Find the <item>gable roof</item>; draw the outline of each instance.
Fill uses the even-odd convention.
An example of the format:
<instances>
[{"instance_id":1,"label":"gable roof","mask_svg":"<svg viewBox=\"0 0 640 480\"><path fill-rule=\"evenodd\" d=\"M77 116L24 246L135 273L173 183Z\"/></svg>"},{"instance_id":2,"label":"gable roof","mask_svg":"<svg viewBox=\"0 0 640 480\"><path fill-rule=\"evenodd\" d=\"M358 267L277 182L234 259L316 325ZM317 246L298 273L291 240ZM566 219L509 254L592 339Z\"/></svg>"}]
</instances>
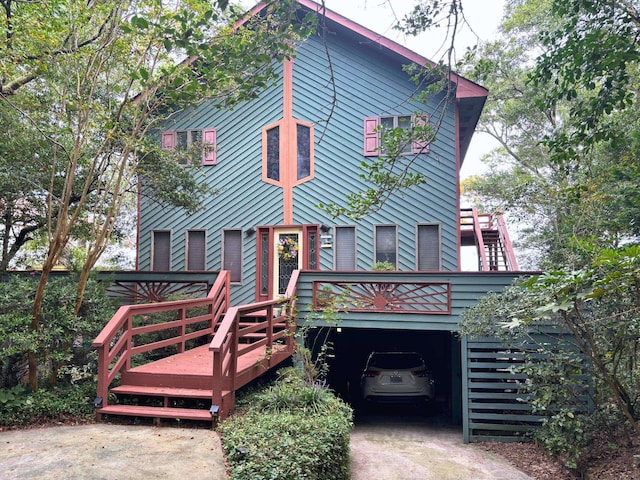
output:
<instances>
[{"instance_id":1,"label":"gable roof","mask_svg":"<svg viewBox=\"0 0 640 480\"><path fill-rule=\"evenodd\" d=\"M300 5L306 9L324 16L335 31L347 36L355 37L357 43L375 49L377 55L383 54L402 63L414 63L420 65L436 66L436 63L396 42L381 35L311 0L296 0ZM456 93L458 124L458 133L460 162L461 166L488 95L487 89L453 72L450 72L450 81L456 85ZM244 18L237 23L242 24L249 18L260 13L270 2L260 2L248 12Z\"/></svg>"}]
</instances>

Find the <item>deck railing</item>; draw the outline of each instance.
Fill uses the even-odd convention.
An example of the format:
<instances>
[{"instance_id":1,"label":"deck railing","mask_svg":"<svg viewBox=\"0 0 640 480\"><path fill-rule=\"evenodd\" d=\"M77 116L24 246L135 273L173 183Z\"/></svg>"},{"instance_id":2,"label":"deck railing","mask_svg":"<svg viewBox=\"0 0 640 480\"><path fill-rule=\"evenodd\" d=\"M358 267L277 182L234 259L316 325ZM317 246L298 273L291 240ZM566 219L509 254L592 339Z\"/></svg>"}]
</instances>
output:
<instances>
[{"instance_id":1,"label":"deck railing","mask_svg":"<svg viewBox=\"0 0 640 480\"><path fill-rule=\"evenodd\" d=\"M256 377L255 372L249 371L244 372L244 376L238 376L238 360L241 356L250 354L260 348L264 348L266 352L254 368L266 370L294 353L295 318L294 313L296 287L300 271L296 270L292 275L284 297L230 308L225 315L210 344L209 348L213 355L213 405L218 407L218 417L223 419L233 410L236 390ZM252 322L242 322L249 317L253 318ZM258 318L265 318L261 322Z\"/></svg>"},{"instance_id":2,"label":"deck railing","mask_svg":"<svg viewBox=\"0 0 640 480\"><path fill-rule=\"evenodd\" d=\"M93 346L98 350L98 382L96 403L103 407L107 406L109 387L120 373L128 371L131 367L131 359L136 355L174 346L177 352L183 352L187 347L187 342L196 340L202 337L213 335L222 317L229 309L230 276L228 271L221 271L207 297L150 304L121 306L116 313L93 342ZM141 322L158 314L171 317L170 321L134 326L136 317L141 318ZM141 335L153 336L154 341L146 343L136 342L136 338L141 339Z\"/></svg>"}]
</instances>

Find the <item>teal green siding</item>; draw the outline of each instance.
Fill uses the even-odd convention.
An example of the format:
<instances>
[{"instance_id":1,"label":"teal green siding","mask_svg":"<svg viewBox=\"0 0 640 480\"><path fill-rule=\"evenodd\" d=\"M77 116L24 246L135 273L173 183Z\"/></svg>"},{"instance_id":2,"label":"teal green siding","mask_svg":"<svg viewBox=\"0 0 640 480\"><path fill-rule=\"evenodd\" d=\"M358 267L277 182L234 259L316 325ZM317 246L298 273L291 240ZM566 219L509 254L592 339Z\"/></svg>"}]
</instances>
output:
<instances>
[{"instance_id":1,"label":"teal green siding","mask_svg":"<svg viewBox=\"0 0 640 480\"><path fill-rule=\"evenodd\" d=\"M300 274L297 291L299 319L311 318L311 308L313 301L313 281L339 281L347 284L352 283L377 281L382 282L448 282L451 286L451 314L435 314L376 312L346 312L340 315L340 325L346 328L368 328L381 329L458 331L463 311L469 307L476 304L479 298L492 291L501 291L504 287L509 285L523 274L496 272L486 273L456 272L447 272L431 274L404 272L311 272L305 271ZM312 325L319 326L318 320L313 320Z\"/></svg>"},{"instance_id":2,"label":"teal green siding","mask_svg":"<svg viewBox=\"0 0 640 480\"><path fill-rule=\"evenodd\" d=\"M363 122L365 117L407 114L423 110L435 117L443 116L442 127L428 154L423 154L414 168L428 178L428 184L394 196L379 210L357 224L357 269L370 269L374 262L374 225L398 225L398 270L409 271L416 270L416 225L422 223L435 223L440 226L442 239L441 258L442 271L457 270L457 175L453 102L443 102L441 97L432 98L426 106L410 100L416 86L403 71L399 59L391 60L374 48L362 46L350 36L330 36L328 48L334 73L337 98L332 113L333 89L328 74L328 60L320 37L312 37L299 46L294 64L294 117L314 124L314 179L293 188L294 224L354 225L346 218L333 219L315 206L320 202L343 201L345 194L362 190L364 185L357 175L357 167L363 160ZM222 233L224 229L247 229L262 225L283 225L283 190L262 181L262 128L282 118L282 80L259 95L258 99L240 105L231 111L219 109L209 102L176 115L163 125L162 130L217 128L217 165L201 167L202 181L220 190L219 194L207 200L203 209L189 216L183 210L156 206L141 197L138 269L151 269L152 232L157 229L171 231L171 270L185 270L186 232L191 229L206 229L206 269L222 269ZM232 286L232 302L247 303L255 298L256 235L243 235L243 267L242 284ZM333 269L333 248L322 248L320 252L320 269ZM446 112L437 111L438 105L448 104Z\"/></svg>"},{"instance_id":3,"label":"teal green siding","mask_svg":"<svg viewBox=\"0 0 640 480\"><path fill-rule=\"evenodd\" d=\"M342 202L346 193L363 190L366 186L357 176L359 164L363 161L363 119L372 116L409 114L424 110L434 117L445 115L437 140L431 145L429 155L421 155L414 171L424 174L428 180L427 184L391 197L383 208L358 222L358 269L369 269L373 264L373 232L375 224L394 224L398 225L399 270L415 270L416 223L436 223L440 225L442 236L442 270L457 270L457 175L455 149L454 114L450 102L446 113L438 110L443 103L441 95L432 98L426 106L410 100L417 87L402 70L402 63L390 63L383 58L377 59L372 51L355 44L330 43L329 52L334 72L338 103L330 110L333 93L325 49L319 37L312 37L299 48L294 69L294 115L299 119L314 122L316 126L315 165L315 180L294 188L296 223L320 222L330 225L344 225L354 223L346 218L331 219L316 208L317 203L332 201ZM323 250L323 264L332 265L332 249Z\"/></svg>"}]
</instances>

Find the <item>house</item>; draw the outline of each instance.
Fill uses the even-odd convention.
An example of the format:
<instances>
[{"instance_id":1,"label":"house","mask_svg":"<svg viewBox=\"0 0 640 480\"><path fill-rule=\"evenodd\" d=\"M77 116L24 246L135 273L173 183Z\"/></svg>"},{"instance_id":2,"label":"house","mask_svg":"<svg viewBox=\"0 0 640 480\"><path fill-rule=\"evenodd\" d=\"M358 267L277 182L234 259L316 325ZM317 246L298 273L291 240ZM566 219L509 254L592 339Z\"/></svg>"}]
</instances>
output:
<instances>
[{"instance_id":1,"label":"house","mask_svg":"<svg viewBox=\"0 0 640 480\"><path fill-rule=\"evenodd\" d=\"M472 361L492 355L499 358L504 347L481 345L482 355L475 355L477 344L456 338L462 311L487 292L501 289L520 275L502 219L460 208L459 173L488 93L486 89L452 72L441 91L421 98L420 89L403 65L432 65L429 60L309 0L297 0L302 11L320 14L329 34L314 34L297 46L295 59L283 62L281 79L254 100L225 111L208 102L170 118L157 139L165 149L178 149L202 143L202 153L184 161L200 163L204 180L221 192L207 201L206 207L190 216L180 209L162 208L141 197L139 204L138 271L162 272L230 271L229 306L276 301L285 293L293 274L297 281L297 319L321 328L323 320L314 320L313 312L322 308L322 294L340 296L343 312L340 327L331 329L336 357L330 378L336 389L348 396L369 352L376 349L410 349L422 352L434 368L438 399L454 423L463 423L467 440L481 438L473 384L489 369L472 369ZM428 180L423 184L391 195L380 209L355 222L344 216L335 219L317 205L344 201L345 195L361 191L366 185L358 175L360 165L384 153L381 132L393 126L409 131L427 124L438 128L435 138L415 140L406 144L402 154L413 159L411 169ZM461 249L468 244L476 247L481 272L461 272ZM391 262L393 271L371 271L376 262ZM491 382L509 373L497 363ZM248 15L260 15L265 7L261 2ZM481 397L493 387L483 384Z\"/></svg>"},{"instance_id":2,"label":"house","mask_svg":"<svg viewBox=\"0 0 640 480\"><path fill-rule=\"evenodd\" d=\"M257 100L239 105L233 111L218 109L207 103L172 118L164 127L161 137L162 147L175 150L199 142L207 146L201 157L189 160L201 163L205 181L221 191L201 211L187 216L183 210L162 208L141 198L137 269L159 271L228 270L232 271L232 303L245 303L281 295L292 270L369 270L377 261L390 261L399 271L459 271L460 251L468 232L460 225L459 172L488 93L484 88L453 73L448 89L419 101L420 89L403 69L406 64L431 65L430 61L328 10L325 15L330 34L312 36L297 47L295 60L283 62L280 82L263 93ZM367 185L358 177L360 164L381 154L379 125L412 129L419 114L440 125L435 139L428 144L407 145L406 156L417 157L412 168L428 180L424 185L393 194L381 209L355 222L343 216L334 219L316 205L344 201L346 194L359 192ZM287 245L296 245L290 259L277 254ZM316 2L299 1L302 9L320 11ZM252 13L259 14L263 4L258 5Z\"/></svg>"}]
</instances>

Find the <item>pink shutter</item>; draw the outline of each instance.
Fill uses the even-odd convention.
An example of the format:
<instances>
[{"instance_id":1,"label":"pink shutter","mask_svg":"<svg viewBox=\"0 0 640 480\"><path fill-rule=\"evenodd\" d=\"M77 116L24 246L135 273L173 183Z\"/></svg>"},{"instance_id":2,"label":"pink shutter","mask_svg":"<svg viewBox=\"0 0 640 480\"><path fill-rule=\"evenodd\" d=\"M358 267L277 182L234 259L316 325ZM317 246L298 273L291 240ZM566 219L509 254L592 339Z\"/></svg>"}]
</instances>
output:
<instances>
[{"instance_id":1,"label":"pink shutter","mask_svg":"<svg viewBox=\"0 0 640 480\"><path fill-rule=\"evenodd\" d=\"M202 165L216 165L216 129L205 129L202 136L204 149L203 150Z\"/></svg>"},{"instance_id":2,"label":"pink shutter","mask_svg":"<svg viewBox=\"0 0 640 480\"><path fill-rule=\"evenodd\" d=\"M364 119L364 156L379 156L379 133L377 130L379 123L379 117L369 117Z\"/></svg>"},{"instance_id":3,"label":"pink shutter","mask_svg":"<svg viewBox=\"0 0 640 480\"><path fill-rule=\"evenodd\" d=\"M429 153L429 142L427 141L417 140L413 142L413 154L425 153ZM424 126L428 125L429 117L427 114L422 114L418 115L414 115L413 121L415 126Z\"/></svg>"},{"instance_id":4,"label":"pink shutter","mask_svg":"<svg viewBox=\"0 0 640 480\"><path fill-rule=\"evenodd\" d=\"M166 131L162 133L162 138L161 143L162 149L170 150L174 150L176 138L175 131Z\"/></svg>"}]
</instances>

